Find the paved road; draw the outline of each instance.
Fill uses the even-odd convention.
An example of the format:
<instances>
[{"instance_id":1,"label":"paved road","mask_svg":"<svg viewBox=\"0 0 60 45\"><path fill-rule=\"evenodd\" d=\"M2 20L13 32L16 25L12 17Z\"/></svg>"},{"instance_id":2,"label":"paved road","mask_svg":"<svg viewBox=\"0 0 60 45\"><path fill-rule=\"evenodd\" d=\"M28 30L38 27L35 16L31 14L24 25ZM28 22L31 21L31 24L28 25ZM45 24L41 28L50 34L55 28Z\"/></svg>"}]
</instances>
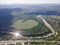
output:
<instances>
[{"instance_id":1,"label":"paved road","mask_svg":"<svg viewBox=\"0 0 60 45\"><path fill-rule=\"evenodd\" d=\"M45 37L52 36L50 35L55 35L55 36L59 33L55 32L55 31L49 23L43 18L42 17L41 15L37 16L38 20L40 18L41 20L42 18L42 20L47 27L53 32L51 34L50 32L47 36L43 36Z\"/></svg>"},{"instance_id":2,"label":"paved road","mask_svg":"<svg viewBox=\"0 0 60 45\"><path fill-rule=\"evenodd\" d=\"M46 41L34 40L26 41L28 40L14 40L16 41L12 40L8 40L4 41L0 41L0 43L12 43L21 42L19 43L26 42L60 42L60 41Z\"/></svg>"},{"instance_id":3,"label":"paved road","mask_svg":"<svg viewBox=\"0 0 60 45\"><path fill-rule=\"evenodd\" d=\"M55 42L60 43L60 41L46 41L34 40L29 40L31 41L25 40L14 40L16 41L12 40L7 40L5 41L0 41L0 44L5 44L6 45L11 44L15 44L16 45L17 42L21 44L21 45L25 45L26 41L27 43L27 45L31 44L29 43L32 42L40 42L38 43L43 42L48 42L46 43L51 42Z\"/></svg>"}]
</instances>

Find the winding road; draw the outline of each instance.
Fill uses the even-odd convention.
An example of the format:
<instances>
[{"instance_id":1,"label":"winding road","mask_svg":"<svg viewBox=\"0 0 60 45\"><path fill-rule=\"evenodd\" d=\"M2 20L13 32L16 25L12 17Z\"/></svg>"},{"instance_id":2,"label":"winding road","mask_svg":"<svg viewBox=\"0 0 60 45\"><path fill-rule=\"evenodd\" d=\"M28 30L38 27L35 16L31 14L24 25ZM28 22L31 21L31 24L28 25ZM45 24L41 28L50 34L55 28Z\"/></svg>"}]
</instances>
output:
<instances>
[{"instance_id":1,"label":"winding road","mask_svg":"<svg viewBox=\"0 0 60 45\"><path fill-rule=\"evenodd\" d=\"M43 18L42 17L40 14L38 17L37 15L37 19L41 19L44 23L52 32L53 33L50 33L44 36L45 37L52 36L50 35L55 35L55 36L59 33L55 32L55 31L49 23Z\"/></svg>"}]
</instances>

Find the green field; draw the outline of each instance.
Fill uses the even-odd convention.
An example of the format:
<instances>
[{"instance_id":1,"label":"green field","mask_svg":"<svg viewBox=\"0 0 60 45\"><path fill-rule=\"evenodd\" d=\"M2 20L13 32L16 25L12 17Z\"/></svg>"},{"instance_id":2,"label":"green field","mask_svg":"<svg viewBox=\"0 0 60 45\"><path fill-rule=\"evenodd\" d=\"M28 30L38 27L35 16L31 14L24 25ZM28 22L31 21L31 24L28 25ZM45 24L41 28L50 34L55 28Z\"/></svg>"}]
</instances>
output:
<instances>
[{"instance_id":1,"label":"green field","mask_svg":"<svg viewBox=\"0 0 60 45\"><path fill-rule=\"evenodd\" d=\"M28 45L57 45L59 43L55 42L32 42ZM19 43L15 44L18 45L22 45Z\"/></svg>"},{"instance_id":2,"label":"green field","mask_svg":"<svg viewBox=\"0 0 60 45\"><path fill-rule=\"evenodd\" d=\"M29 29L37 26L38 24L38 22L34 20L26 20L26 21L22 19L21 20L17 20L13 25L13 27L17 28L18 29Z\"/></svg>"},{"instance_id":3,"label":"green field","mask_svg":"<svg viewBox=\"0 0 60 45\"><path fill-rule=\"evenodd\" d=\"M33 43L33 42L29 44L31 45L57 45L57 43L55 42L35 42Z\"/></svg>"}]
</instances>

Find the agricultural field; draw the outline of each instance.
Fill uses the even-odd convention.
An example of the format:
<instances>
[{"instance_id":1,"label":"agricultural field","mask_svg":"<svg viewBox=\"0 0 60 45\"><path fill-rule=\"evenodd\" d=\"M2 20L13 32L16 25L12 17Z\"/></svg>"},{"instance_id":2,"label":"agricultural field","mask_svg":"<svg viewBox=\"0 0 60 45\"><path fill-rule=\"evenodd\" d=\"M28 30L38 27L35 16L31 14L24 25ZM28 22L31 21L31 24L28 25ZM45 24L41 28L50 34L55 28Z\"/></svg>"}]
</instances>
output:
<instances>
[{"instance_id":1,"label":"agricultural field","mask_svg":"<svg viewBox=\"0 0 60 45\"><path fill-rule=\"evenodd\" d=\"M33 42L29 43L29 45L58 45L58 43L56 42ZM22 45L19 43L15 44L18 45Z\"/></svg>"},{"instance_id":2,"label":"agricultural field","mask_svg":"<svg viewBox=\"0 0 60 45\"><path fill-rule=\"evenodd\" d=\"M39 25L37 21L33 20L26 20L26 21L22 19L21 20L17 20L13 25L13 27L17 28L18 29L27 29L35 27L38 25Z\"/></svg>"},{"instance_id":3,"label":"agricultural field","mask_svg":"<svg viewBox=\"0 0 60 45\"><path fill-rule=\"evenodd\" d=\"M31 45L57 45L57 43L55 42L35 42L33 43L33 42L29 44Z\"/></svg>"}]
</instances>

